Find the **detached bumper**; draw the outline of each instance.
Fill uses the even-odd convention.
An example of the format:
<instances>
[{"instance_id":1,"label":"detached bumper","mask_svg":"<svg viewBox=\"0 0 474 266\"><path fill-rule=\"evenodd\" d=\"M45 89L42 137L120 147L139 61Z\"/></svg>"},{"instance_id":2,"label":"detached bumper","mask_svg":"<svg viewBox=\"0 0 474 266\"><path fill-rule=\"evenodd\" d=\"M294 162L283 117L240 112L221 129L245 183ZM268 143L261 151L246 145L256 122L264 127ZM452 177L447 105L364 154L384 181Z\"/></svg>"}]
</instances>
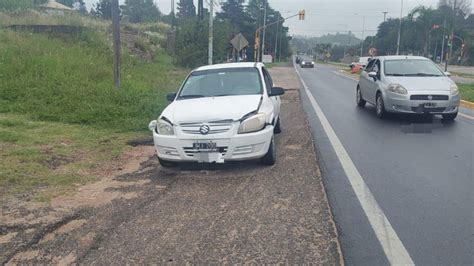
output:
<instances>
[{"instance_id":1,"label":"detached bumper","mask_svg":"<svg viewBox=\"0 0 474 266\"><path fill-rule=\"evenodd\" d=\"M448 96L448 100L416 100L410 99L410 95L400 95L388 92L384 99L386 112L400 113L423 114L423 113L436 114L445 114L456 113L460 104L460 95ZM431 93L433 94L427 93L423 93L423 95L436 95L440 93Z\"/></svg>"},{"instance_id":2,"label":"detached bumper","mask_svg":"<svg viewBox=\"0 0 474 266\"><path fill-rule=\"evenodd\" d=\"M216 136L191 136L187 137L167 136L160 135L153 131L154 144L157 154L159 158L170 161L183 162L206 162L210 163L215 162L221 163L227 161L234 161L258 159L263 157L268 151L273 135L274 126L268 126L263 130L258 132L245 134L236 134L227 138L226 137L220 138ZM193 148L194 142L211 141L217 144L217 152L201 152Z\"/></svg>"}]
</instances>

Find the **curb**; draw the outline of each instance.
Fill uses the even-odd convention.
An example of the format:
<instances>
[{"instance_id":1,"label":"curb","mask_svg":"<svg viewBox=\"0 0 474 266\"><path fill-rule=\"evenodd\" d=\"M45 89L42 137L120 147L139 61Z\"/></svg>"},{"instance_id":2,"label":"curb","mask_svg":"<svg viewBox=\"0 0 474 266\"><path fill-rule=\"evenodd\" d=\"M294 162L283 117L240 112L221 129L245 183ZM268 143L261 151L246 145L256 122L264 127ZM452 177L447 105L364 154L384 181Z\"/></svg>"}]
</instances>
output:
<instances>
[{"instance_id":1,"label":"curb","mask_svg":"<svg viewBox=\"0 0 474 266\"><path fill-rule=\"evenodd\" d=\"M460 105L466 108L474 109L474 102L467 101L465 100L461 100L460 103Z\"/></svg>"}]
</instances>

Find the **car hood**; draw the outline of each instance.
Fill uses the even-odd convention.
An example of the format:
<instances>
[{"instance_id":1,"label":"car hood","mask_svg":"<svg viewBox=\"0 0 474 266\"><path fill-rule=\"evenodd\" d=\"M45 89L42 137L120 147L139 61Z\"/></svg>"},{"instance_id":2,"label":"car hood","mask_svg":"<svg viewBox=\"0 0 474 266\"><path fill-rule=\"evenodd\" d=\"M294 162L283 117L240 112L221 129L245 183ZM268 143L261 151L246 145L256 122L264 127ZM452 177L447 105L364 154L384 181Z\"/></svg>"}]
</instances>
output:
<instances>
[{"instance_id":1,"label":"car hood","mask_svg":"<svg viewBox=\"0 0 474 266\"><path fill-rule=\"evenodd\" d=\"M448 77L393 77L387 77L388 83L396 83L401 85L409 91L427 91L431 90L436 91L450 91L450 86L455 83Z\"/></svg>"},{"instance_id":2,"label":"car hood","mask_svg":"<svg viewBox=\"0 0 474 266\"><path fill-rule=\"evenodd\" d=\"M263 95L246 95L242 96L230 96L212 97L177 100L172 103L161 114L175 124L199 122L207 122L223 120L239 120L245 115L258 109L262 96Z\"/></svg>"}]
</instances>

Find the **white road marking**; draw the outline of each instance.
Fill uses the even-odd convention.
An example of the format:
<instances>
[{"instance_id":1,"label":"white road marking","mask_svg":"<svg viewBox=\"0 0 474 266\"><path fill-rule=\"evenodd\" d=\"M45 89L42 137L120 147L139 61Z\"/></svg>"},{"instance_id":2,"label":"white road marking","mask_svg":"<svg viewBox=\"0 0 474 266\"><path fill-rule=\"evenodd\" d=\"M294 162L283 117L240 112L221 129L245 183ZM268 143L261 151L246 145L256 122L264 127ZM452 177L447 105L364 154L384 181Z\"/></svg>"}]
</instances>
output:
<instances>
[{"instance_id":1,"label":"white road marking","mask_svg":"<svg viewBox=\"0 0 474 266\"><path fill-rule=\"evenodd\" d=\"M344 74L339 73L339 71L333 71L333 73L337 75L354 81L358 82L358 79L353 78L348 76ZM474 117L460 112L458 114L463 117L469 119L474 120Z\"/></svg>"},{"instance_id":2,"label":"white road marking","mask_svg":"<svg viewBox=\"0 0 474 266\"><path fill-rule=\"evenodd\" d=\"M295 66L295 70L301 81L307 94L313 108L319 118L324 129L350 183L374 231L376 236L379 241L390 264L395 265L415 265L408 252L372 194L350 157L346 150L334 131L319 105L308 88L301 75Z\"/></svg>"}]
</instances>

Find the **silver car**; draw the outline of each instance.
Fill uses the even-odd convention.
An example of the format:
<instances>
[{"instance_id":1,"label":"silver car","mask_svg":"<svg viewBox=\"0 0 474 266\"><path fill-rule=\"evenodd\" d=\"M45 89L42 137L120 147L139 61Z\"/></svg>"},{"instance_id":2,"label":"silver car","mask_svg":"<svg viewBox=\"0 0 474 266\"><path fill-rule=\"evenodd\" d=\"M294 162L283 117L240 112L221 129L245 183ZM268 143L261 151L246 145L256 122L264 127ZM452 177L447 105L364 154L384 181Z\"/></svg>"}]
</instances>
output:
<instances>
[{"instance_id":1,"label":"silver car","mask_svg":"<svg viewBox=\"0 0 474 266\"><path fill-rule=\"evenodd\" d=\"M361 73L357 87L356 96L357 106L364 107L367 101L375 106L377 117L383 118L387 112L398 113L423 114L440 114L446 122L456 119L460 102L460 97L457 85L449 78L449 73L443 71L429 59L423 57L411 56L381 56L372 59Z\"/></svg>"}]
</instances>

